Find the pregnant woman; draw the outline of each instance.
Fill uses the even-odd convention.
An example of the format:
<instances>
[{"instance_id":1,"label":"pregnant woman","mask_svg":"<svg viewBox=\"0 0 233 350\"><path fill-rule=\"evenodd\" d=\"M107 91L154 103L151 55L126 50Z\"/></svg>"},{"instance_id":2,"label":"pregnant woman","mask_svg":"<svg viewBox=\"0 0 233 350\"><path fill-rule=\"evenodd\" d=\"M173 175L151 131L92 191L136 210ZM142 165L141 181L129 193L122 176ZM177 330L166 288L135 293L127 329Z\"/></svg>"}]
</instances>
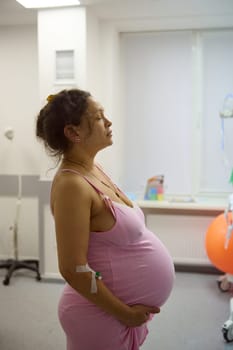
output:
<instances>
[{"instance_id":1,"label":"pregnant woman","mask_svg":"<svg viewBox=\"0 0 233 350\"><path fill-rule=\"evenodd\" d=\"M66 282L59 304L58 314L67 339L67 350L138 350L148 333L147 323L160 309L170 295L174 280L174 268L172 260L166 248L156 236L146 228L143 214L140 208L132 203L95 162L96 153L112 144L111 122L107 118L102 107L85 91L74 89L64 90L57 94L48 96L48 102L40 112L37 118L36 132L38 137L42 139L47 149L60 160L60 166L54 178L51 191L51 209L55 223L59 269Z\"/></svg>"}]
</instances>

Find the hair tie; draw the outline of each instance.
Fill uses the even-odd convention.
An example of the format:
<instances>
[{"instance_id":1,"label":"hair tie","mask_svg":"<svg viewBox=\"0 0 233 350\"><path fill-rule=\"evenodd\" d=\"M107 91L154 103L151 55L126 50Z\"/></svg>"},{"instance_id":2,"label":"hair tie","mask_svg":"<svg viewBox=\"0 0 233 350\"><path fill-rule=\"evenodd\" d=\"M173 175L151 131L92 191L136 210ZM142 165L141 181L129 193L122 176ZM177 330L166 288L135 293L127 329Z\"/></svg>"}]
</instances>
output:
<instances>
[{"instance_id":1,"label":"hair tie","mask_svg":"<svg viewBox=\"0 0 233 350\"><path fill-rule=\"evenodd\" d=\"M47 98L47 101L50 102L53 100L56 95L51 94L51 96L50 94Z\"/></svg>"}]
</instances>

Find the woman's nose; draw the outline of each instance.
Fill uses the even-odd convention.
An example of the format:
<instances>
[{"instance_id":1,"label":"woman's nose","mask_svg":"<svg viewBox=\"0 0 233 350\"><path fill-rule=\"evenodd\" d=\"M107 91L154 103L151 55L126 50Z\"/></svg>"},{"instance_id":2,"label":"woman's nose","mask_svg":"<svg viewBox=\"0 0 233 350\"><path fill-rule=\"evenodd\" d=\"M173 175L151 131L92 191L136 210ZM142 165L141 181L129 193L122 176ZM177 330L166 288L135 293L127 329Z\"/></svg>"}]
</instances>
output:
<instances>
[{"instance_id":1,"label":"woman's nose","mask_svg":"<svg viewBox=\"0 0 233 350\"><path fill-rule=\"evenodd\" d=\"M112 124L112 123L109 119L105 117L105 124L106 122L107 126L111 126Z\"/></svg>"}]
</instances>

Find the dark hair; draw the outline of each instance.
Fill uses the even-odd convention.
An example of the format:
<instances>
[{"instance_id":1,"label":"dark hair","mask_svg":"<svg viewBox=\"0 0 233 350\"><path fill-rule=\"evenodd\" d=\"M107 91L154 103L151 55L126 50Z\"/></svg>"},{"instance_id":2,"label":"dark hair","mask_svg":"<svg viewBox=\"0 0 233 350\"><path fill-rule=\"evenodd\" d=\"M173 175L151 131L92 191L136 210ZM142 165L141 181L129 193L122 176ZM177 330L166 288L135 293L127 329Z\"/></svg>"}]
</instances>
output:
<instances>
[{"instance_id":1,"label":"dark hair","mask_svg":"<svg viewBox=\"0 0 233 350\"><path fill-rule=\"evenodd\" d=\"M88 92L77 89L72 89L70 90L64 90L54 95L48 96L48 102L40 111L37 117L36 126L36 136L44 142L45 148L49 151L50 155L61 157L62 154L68 149L70 144L69 141L64 134L64 129L65 125L72 124L78 126L81 122L83 116L87 110L88 106L88 99L92 95Z\"/></svg>"}]
</instances>

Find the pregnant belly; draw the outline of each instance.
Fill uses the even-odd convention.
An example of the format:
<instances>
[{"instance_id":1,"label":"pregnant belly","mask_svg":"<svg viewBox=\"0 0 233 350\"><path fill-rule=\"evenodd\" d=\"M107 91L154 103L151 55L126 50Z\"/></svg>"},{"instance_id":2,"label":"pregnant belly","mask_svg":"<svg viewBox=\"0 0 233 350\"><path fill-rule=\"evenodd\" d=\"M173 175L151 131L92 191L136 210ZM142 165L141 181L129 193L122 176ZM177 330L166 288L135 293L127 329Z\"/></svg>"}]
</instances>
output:
<instances>
[{"instance_id":1,"label":"pregnant belly","mask_svg":"<svg viewBox=\"0 0 233 350\"><path fill-rule=\"evenodd\" d=\"M174 281L174 265L171 257L165 246L161 242L153 233L147 232L150 238L141 242L139 246L137 245L128 247L119 252L112 252L112 269L115 295L119 297L123 301L128 304L137 304L139 303L151 306L156 306L161 307L167 300L171 292Z\"/></svg>"}]
</instances>

